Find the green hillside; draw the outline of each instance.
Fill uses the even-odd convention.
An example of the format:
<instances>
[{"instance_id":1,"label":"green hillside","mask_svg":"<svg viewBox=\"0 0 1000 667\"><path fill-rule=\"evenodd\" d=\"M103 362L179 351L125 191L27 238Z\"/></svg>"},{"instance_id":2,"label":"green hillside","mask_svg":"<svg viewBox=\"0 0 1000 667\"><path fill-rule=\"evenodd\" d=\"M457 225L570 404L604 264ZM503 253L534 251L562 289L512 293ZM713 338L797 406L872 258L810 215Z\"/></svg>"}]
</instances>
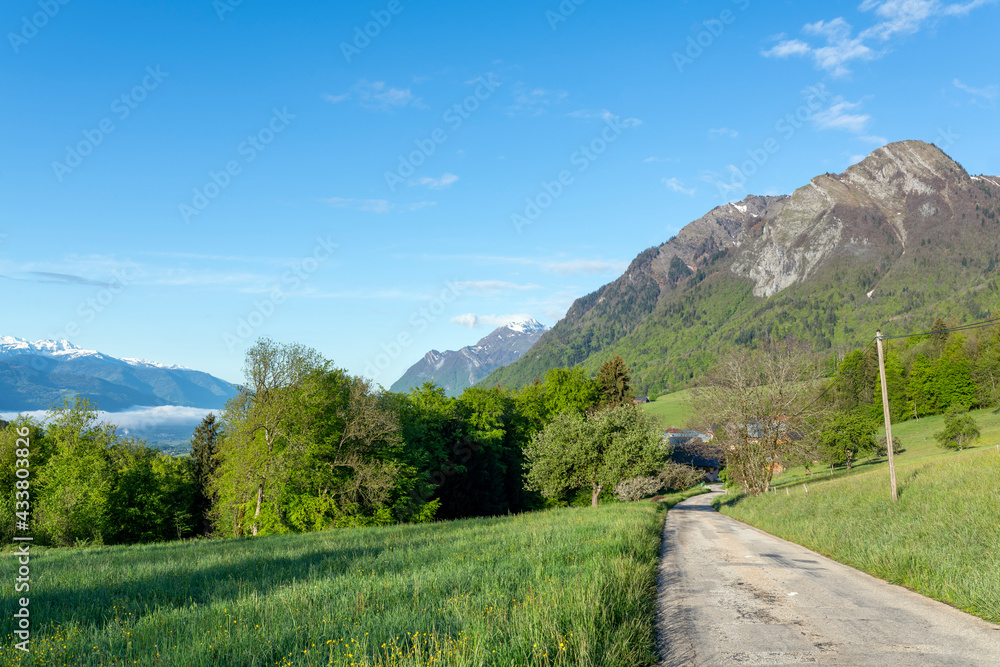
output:
<instances>
[{"instance_id":1,"label":"green hillside","mask_svg":"<svg viewBox=\"0 0 1000 667\"><path fill-rule=\"evenodd\" d=\"M663 428L684 428L693 414L693 409L690 403L691 390L684 390L662 395L648 403L642 405L646 412L653 416Z\"/></svg>"}]
</instances>

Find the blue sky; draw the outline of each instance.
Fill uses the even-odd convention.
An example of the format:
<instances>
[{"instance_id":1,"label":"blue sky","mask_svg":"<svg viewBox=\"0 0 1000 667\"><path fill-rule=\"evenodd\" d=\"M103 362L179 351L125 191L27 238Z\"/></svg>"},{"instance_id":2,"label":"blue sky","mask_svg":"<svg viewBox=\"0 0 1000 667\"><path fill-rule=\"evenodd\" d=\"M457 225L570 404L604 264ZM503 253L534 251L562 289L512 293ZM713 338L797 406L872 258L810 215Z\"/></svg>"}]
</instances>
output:
<instances>
[{"instance_id":1,"label":"blue sky","mask_svg":"<svg viewBox=\"0 0 1000 667\"><path fill-rule=\"evenodd\" d=\"M489 3L390 1L342 3L211 0L131 3L11 0L0 9L0 91L0 286L4 300L0 334L36 339L58 337L114 355L181 364L239 382L244 351L259 335L313 346L338 365L388 385L429 349L454 349L474 342L510 315L527 314L554 325L575 299L616 278L642 249L661 243L714 206L752 194L787 194L816 174L840 171L889 140L933 140L973 173L997 173L1000 3L988 1L884 0L808 3L719 0L712 2L610 2L594 0Z\"/></svg>"}]
</instances>

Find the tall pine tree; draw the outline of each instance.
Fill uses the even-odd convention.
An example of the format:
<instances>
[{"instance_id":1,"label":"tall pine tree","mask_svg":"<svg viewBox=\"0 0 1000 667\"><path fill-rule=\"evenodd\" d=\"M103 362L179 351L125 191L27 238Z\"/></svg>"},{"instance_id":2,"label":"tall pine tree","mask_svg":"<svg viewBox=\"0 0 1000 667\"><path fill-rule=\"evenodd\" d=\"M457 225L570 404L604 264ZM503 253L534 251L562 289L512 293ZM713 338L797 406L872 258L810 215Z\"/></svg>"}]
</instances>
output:
<instances>
[{"instance_id":1,"label":"tall pine tree","mask_svg":"<svg viewBox=\"0 0 1000 667\"><path fill-rule=\"evenodd\" d=\"M191 439L191 462L195 491L193 505L194 517L197 533L208 536L212 531L212 522L210 516L213 503L213 494L210 488L210 482L216 471L218 464L216 457L220 440L222 436L221 426L213 413L209 413L196 428Z\"/></svg>"},{"instance_id":2,"label":"tall pine tree","mask_svg":"<svg viewBox=\"0 0 1000 667\"><path fill-rule=\"evenodd\" d=\"M600 392L602 404L612 407L633 404L635 396L631 386L630 370L620 355L614 357L600 366L596 377Z\"/></svg>"}]
</instances>

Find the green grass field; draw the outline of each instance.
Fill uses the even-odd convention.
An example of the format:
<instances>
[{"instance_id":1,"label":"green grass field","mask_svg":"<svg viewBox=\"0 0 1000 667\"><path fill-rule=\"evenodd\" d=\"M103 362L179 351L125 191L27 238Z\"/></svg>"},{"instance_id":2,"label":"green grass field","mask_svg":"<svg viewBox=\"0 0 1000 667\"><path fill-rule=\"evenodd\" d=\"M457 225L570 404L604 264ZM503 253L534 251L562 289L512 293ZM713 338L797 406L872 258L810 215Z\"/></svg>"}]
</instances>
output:
<instances>
[{"instance_id":1,"label":"green grass field","mask_svg":"<svg viewBox=\"0 0 1000 667\"><path fill-rule=\"evenodd\" d=\"M176 665L184 667L290 665L648 665L654 661L655 588L663 510L681 499L705 490L696 488L661 501L553 510L508 517L377 528L351 529L230 541L213 540L127 547L33 550L30 612L32 633L29 655L14 649L9 616L0 664L41 665ZM2 559L2 591L10 611L16 559Z\"/></svg>"},{"instance_id":2,"label":"green grass field","mask_svg":"<svg viewBox=\"0 0 1000 667\"><path fill-rule=\"evenodd\" d=\"M683 390L660 396L656 400L642 406L646 411L654 417L663 428L685 428L693 412L690 402L691 390Z\"/></svg>"},{"instance_id":3,"label":"green grass field","mask_svg":"<svg viewBox=\"0 0 1000 667\"><path fill-rule=\"evenodd\" d=\"M956 453L939 449L931 435L942 427L943 417L926 418L893 426L893 434L901 439L905 450L896 459L899 501L895 506L890 500L888 469L885 460L829 475L823 471L811 476L798 468L775 480L775 491L757 498L724 496L715 501L720 510L728 515L891 582L900 584L996 623L1000 623L1000 454L1000 415L988 409L974 413L984 437L975 448Z\"/></svg>"}]
</instances>

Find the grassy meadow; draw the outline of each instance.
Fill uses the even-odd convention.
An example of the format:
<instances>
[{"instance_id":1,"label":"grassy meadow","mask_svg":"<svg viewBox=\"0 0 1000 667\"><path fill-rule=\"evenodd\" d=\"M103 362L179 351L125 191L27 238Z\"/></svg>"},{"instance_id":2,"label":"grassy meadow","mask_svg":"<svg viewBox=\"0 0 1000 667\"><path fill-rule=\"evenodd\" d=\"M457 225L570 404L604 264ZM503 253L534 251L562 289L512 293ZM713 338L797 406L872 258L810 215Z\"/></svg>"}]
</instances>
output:
<instances>
[{"instance_id":1,"label":"grassy meadow","mask_svg":"<svg viewBox=\"0 0 1000 667\"><path fill-rule=\"evenodd\" d=\"M693 410L690 402L691 390L684 390L662 395L649 403L641 405L648 414L652 415L663 428L685 428L689 419L693 416Z\"/></svg>"},{"instance_id":2,"label":"grassy meadow","mask_svg":"<svg viewBox=\"0 0 1000 667\"><path fill-rule=\"evenodd\" d=\"M905 451L896 457L899 502L894 505L889 496L888 466L885 460L860 465L849 471L821 472L809 476L799 467L775 479L775 491L757 498L722 496L714 504L726 514L873 575L950 604L995 623L1000 623L1000 413L991 409L974 412L983 439L972 449L952 453L939 448L931 435L943 426L943 417L925 418L893 426L893 435L900 438Z\"/></svg>"},{"instance_id":3,"label":"grassy meadow","mask_svg":"<svg viewBox=\"0 0 1000 667\"><path fill-rule=\"evenodd\" d=\"M9 617L0 659L2 665L182 665L186 667L290 665L646 665L654 662L656 573L664 509L705 489L693 489L660 501L561 509L504 517L232 540L204 540L124 547L33 550L30 654L15 650ZM9 615L12 609L15 558L3 558L1 584Z\"/></svg>"}]
</instances>

